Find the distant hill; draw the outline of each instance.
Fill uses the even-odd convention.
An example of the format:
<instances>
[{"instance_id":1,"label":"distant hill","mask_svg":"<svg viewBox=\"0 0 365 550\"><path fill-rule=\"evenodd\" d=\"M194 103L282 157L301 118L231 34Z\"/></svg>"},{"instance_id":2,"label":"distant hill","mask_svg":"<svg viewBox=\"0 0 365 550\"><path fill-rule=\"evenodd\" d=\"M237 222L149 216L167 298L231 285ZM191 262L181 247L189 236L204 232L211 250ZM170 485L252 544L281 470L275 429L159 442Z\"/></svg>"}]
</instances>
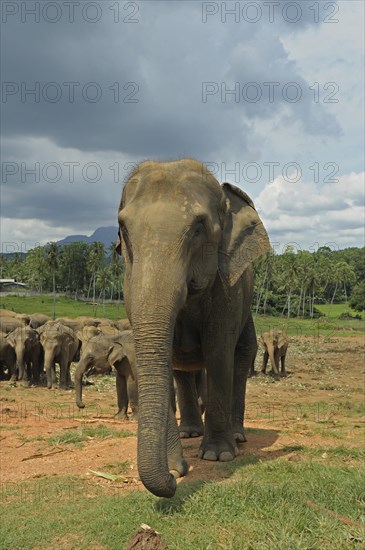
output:
<instances>
[{"instance_id":1,"label":"distant hill","mask_svg":"<svg viewBox=\"0 0 365 550\"><path fill-rule=\"evenodd\" d=\"M106 227L101 227L96 229L93 234L89 236L83 235L72 235L68 236L61 240L56 243L61 246L75 242L80 241L90 244L94 242L101 241L107 248L112 242L116 241L117 237L118 228L115 226L110 226Z\"/></svg>"}]
</instances>

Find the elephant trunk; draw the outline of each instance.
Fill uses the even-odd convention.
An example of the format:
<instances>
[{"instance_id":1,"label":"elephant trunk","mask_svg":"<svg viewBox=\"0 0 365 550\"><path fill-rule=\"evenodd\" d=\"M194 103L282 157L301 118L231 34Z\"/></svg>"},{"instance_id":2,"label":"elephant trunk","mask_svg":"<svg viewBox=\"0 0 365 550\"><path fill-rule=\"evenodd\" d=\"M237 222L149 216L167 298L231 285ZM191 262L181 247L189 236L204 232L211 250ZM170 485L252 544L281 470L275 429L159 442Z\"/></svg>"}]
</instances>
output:
<instances>
[{"instance_id":1,"label":"elephant trunk","mask_svg":"<svg viewBox=\"0 0 365 550\"><path fill-rule=\"evenodd\" d=\"M272 370L276 376L279 372L278 369L278 361L276 350L272 347L268 349L269 356L272 369Z\"/></svg>"},{"instance_id":2,"label":"elephant trunk","mask_svg":"<svg viewBox=\"0 0 365 550\"><path fill-rule=\"evenodd\" d=\"M47 385L48 389L51 389L52 387L53 382L56 382L56 380L54 368L54 364L55 352L53 348L49 348L47 346L44 352L44 366L46 371L47 381Z\"/></svg>"},{"instance_id":3,"label":"elephant trunk","mask_svg":"<svg viewBox=\"0 0 365 550\"><path fill-rule=\"evenodd\" d=\"M25 368L25 355L24 346L16 346L15 350L16 356L16 368L18 372L18 380L22 380L24 376Z\"/></svg>"},{"instance_id":4,"label":"elephant trunk","mask_svg":"<svg viewBox=\"0 0 365 550\"><path fill-rule=\"evenodd\" d=\"M172 373L171 362L172 332L170 327L163 327L155 321L150 323L147 318L141 325L134 326L138 383L139 420L138 427L138 469L141 480L147 489L157 496L170 497L175 493L176 483L168 468L167 447L169 409L171 400L170 392Z\"/></svg>"},{"instance_id":5,"label":"elephant trunk","mask_svg":"<svg viewBox=\"0 0 365 550\"><path fill-rule=\"evenodd\" d=\"M142 283L134 288L132 294L132 321L136 359L138 391L139 420L138 425L138 469L141 480L147 489L157 496L170 498L174 495L176 488L175 477L169 472L168 455L173 455L181 441L176 442L172 436L176 421L171 409L172 367L172 351L174 328L178 311L186 299L185 277L182 270L179 274L175 263L175 269L165 266L162 274L161 268L156 270L157 276L150 277L148 281L142 277ZM155 272L150 265L150 274Z\"/></svg>"},{"instance_id":6,"label":"elephant trunk","mask_svg":"<svg viewBox=\"0 0 365 550\"><path fill-rule=\"evenodd\" d=\"M81 358L76 368L74 376L75 388L76 405L80 409L85 407L85 405L82 401L82 382L83 376L91 363L87 359Z\"/></svg>"}]
</instances>

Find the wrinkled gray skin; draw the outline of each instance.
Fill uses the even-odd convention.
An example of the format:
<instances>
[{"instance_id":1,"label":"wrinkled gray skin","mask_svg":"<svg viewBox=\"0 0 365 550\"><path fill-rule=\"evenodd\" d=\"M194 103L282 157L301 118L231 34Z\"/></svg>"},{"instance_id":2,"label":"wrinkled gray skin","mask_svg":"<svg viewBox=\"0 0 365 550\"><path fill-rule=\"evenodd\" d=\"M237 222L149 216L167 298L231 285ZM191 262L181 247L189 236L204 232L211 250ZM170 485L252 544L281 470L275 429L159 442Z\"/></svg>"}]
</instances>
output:
<instances>
[{"instance_id":1,"label":"wrinkled gray skin","mask_svg":"<svg viewBox=\"0 0 365 550\"><path fill-rule=\"evenodd\" d=\"M118 411L117 416L124 419L128 419L128 404L130 403L132 411L131 420L136 420L138 417L138 400L137 387L135 373L135 359L133 337L131 331L126 331L108 335L100 334L91 338L85 345L79 362L76 368L74 379L75 379L76 405L80 408L86 407L82 401L82 381L83 375L106 374L114 366L117 374L116 379L116 384L118 407Z\"/></svg>"},{"instance_id":2,"label":"wrinkled gray skin","mask_svg":"<svg viewBox=\"0 0 365 550\"><path fill-rule=\"evenodd\" d=\"M9 343L7 339L7 334L3 332L0 332L0 373L2 379L11 378L11 380L16 380L16 358L15 351ZM6 368L8 372L8 376L5 375L4 370Z\"/></svg>"},{"instance_id":3,"label":"wrinkled gray skin","mask_svg":"<svg viewBox=\"0 0 365 550\"><path fill-rule=\"evenodd\" d=\"M286 376L285 366L285 362L288 345L288 341L286 335L281 330L273 329L260 335L260 340L264 347L264 352L262 368L262 373L266 374L267 363L269 358L271 363L272 373L275 377L283 376L282 377ZM279 373L279 364L281 361L281 369Z\"/></svg>"},{"instance_id":4,"label":"wrinkled gray skin","mask_svg":"<svg viewBox=\"0 0 365 550\"><path fill-rule=\"evenodd\" d=\"M247 376L257 344L250 308L253 285L251 262L270 248L267 234L249 197L239 189L227 184L220 185L210 172L201 164L193 160L185 159L169 163L145 162L139 165L129 178L124 188L118 214L122 254L126 265L124 292L127 314L133 328L135 346L139 397L138 457L139 475L146 488L157 496L172 497L176 489L176 477L186 475L188 467L184 459L176 419L171 406L172 367L180 372L181 399L188 403L191 397L190 371L206 368L208 392L203 440L198 454L202 459L226 461L234 459L238 451L237 442L245 440L243 427L244 399ZM185 431L193 435L198 422L199 409L186 406L181 421Z\"/></svg>"},{"instance_id":5,"label":"wrinkled gray skin","mask_svg":"<svg viewBox=\"0 0 365 550\"><path fill-rule=\"evenodd\" d=\"M57 380L56 377L55 364L58 363L60 367L59 389L66 389L71 386L70 369L71 363L77 355L80 343L76 335L73 330L59 322L49 321L37 329L44 352L44 365L47 377L47 386L50 390Z\"/></svg>"},{"instance_id":6,"label":"wrinkled gray skin","mask_svg":"<svg viewBox=\"0 0 365 550\"><path fill-rule=\"evenodd\" d=\"M7 340L8 342L14 350L16 355L16 369L18 373L17 379L23 381L23 385L27 387L32 383L38 386L40 379L40 375L43 370L43 351L40 342L39 334L35 330L28 326L26 326L21 328L19 327L7 335Z\"/></svg>"}]
</instances>

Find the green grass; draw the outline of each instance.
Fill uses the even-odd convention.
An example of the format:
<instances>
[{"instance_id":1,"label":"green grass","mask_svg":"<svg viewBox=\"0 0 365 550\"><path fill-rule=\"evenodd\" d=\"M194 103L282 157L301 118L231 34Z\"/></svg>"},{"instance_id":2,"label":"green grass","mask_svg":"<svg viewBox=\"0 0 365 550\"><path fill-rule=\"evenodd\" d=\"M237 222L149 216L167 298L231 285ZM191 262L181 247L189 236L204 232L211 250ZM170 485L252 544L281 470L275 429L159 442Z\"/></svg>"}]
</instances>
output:
<instances>
[{"instance_id":1,"label":"green grass","mask_svg":"<svg viewBox=\"0 0 365 550\"><path fill-rule=\"evenodd\" d=\"M316 305L316 308L324 315L330 319L339 319L340 315L347 312L354 316L355 315L361 315L364 320L365 318L365 312L358 312L352 309L348 304L344 303L340 303L338 304L324 304Z\"/></svg>"},{"instance_id":2,"label":"green grass","mask_svg":"<svg viewBox=\"0 0 365 550\"><path fill-rule=\"evenodd\" d=\"M290 337L298 337L305 336L311 338L315 341L321 336L328 338L342 336L349 336L358 334L360 332L364 332L364 320L352 320L330 319L324 318L309 320L311 319L302 319L266 316L258 315L253 316L257 334L268 331L273 328L277 328L284 331Z\"/></svg>"},{"instance_id":3,"label":"green grass","mask_svg":"<svg viewBox=\"0 0 365 550\"><path fill-rule=\"evenodd\" d=\"M40 479L18 485L8 484L3 489L3 505L1 528L2 548L13 549L77 548L81 550L96 547L119 550L127 543L141 523L146 523L159 532L170 550L213 549L234 550L238 549L265 550L351 549L363 547L364 535L364 508L365 500L363 472L355 468L328 465L319 462L301 463L281 461L236 465L236 471L223 482L189 482L188 478L178 486L177 494L171 499L159 499L145 492L110 490L110 485L105 489L93 480L87 481L75 478ZM354 537L360 544L353 542Z\"/></svg>"},{"instance_id":4,"label":"green grass","mask_svg":"<svg viewBox=\"0 0 365 550\"><path fill-rule=\"evenodd\" d=\"M314 320L254 315L256 329L258 333L267 331L274 327L284 330L290 336L306 336L316 339L320 336L330 337L355 334L359 331L364 331L364 322L359 320L344 320L338 319L339 315L349 307L345 304L333 304L333 306L321 305L317 307L328 317ZM91 302L78 301L64 296L57 296L56 303L56 316L74 318L80 316L89 316L106 317L112 319L119 319L127 317L123 303L106 303L104 307L100 303L96 306ZM52 295L27 296L14 294L0 297L0 307L4 309L12 309L19 313L44 313L52 317L53 313L53 299Z\"/></svg>"},{"instance_id":5,"label":"green grass","mask_svg":"<svg viewBox=\"0 0 365 550\"><path fill-rule=\"evenodd\" d=\"M112 319L120 319L126 317L124 304L120 303L106 303L103 308L102 304L94 306L92 302L87 302L75 300L62 296L56 296L56 317L67 317L74 318L80 316L89 316L106 317ZM27 296L15 295L0 296L0 308L5 309L13 310L19 313L34 313L36 312L43 313L51 317L53 316L53 295L45 295Z\"/></svg>"},{"instance_id":6,"label":"green grass","mask_svg":"<svg viewBox=\"0 0 365 550\"><path fill-rule=\"evenodd\" d=\"M99 425L95 427L80 427L76 429L70 429L49 438L45 441L50 445L77 444L83 443L91 438L94 439L119 438L131 437L136 435L135 433L127 430L118 430L113 428L109 428L102 425Z\"/></svg>"}]
</instances>

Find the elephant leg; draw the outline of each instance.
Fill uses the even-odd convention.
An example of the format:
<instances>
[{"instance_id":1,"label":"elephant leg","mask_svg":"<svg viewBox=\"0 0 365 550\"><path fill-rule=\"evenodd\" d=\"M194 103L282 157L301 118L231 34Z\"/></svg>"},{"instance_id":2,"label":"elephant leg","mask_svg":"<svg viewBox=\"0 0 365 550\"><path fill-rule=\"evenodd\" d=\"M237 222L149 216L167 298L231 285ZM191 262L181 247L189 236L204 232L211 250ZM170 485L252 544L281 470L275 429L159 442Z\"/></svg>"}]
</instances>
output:
<instances>
[{"instance_id":1,"label":"elephant leg","mask_svg":"<svg viewBox=\"0 0 365 550\"><path fill-rule=\"evenodd\" d=\"M127 414L128 406L128 397L126 380L125 376L120 373L117 368L116 385L117 397L118 407L118 411L115 416L119 418L127 420L128 418Z\"/></svg>"},{"instance_id":2,"label":"elephant leg","mask_svg":"<svg viewBox=\"0 0 365 550\"><path fill-rule=\"evenodd\" d=\"M127 378L127 393L132 413L129 419L134 421L138 420L138 395L137 384L136 382L130 374Z\"/></svg>"},{"instance_id":3,"label":"elephant leg","mask_svg":"<svg viewBox=\"0 0 365 550\"><path fill-rule=\"evenodd\" d=\"M207 401L207 377L205 368L197 372L196 373L196 388L197 386L198 399L200 410L201 415L203 415L204 414Z\"/></svg>"},{"instance_id":4,"label":"elephant leg","mask_svg":"<svg viewBox=\"0 0 365 550\"><path fill-rule=\"evenodd\" d=\"M183 456L183 451L181 443L180 436L175 414L170 403L169 409L167 439L167 451L168 467L171 474L176 478L182 477L186 475L188 471L188 465Z\"/></svg>"},{"instance_id":5,"label":"elephant leg","mask_svg":"<svg viewBox=\"0 0 365 550\"><path fill-rule=\"evenodd\" d=\"M40 355L38 350L37 350L33 352L31 361L32 383L36 385L39 385L40 379L40 366L39 362L40 358Z\"/></svg>"},{"instance_id":6,"label":"elephant leg","mask_svg":"<svg viewBox=\"0 0 365 550\"><path fill-rule=\"evenodd\" d=\"M281 371L280 375L283 377L286 377L285 363L286 357L286 353L284 353L281 357Z\"/></svg>"},{"instance_id":7,"label":"elephant leg","mask_svg":"<svg viewBox=\"0 0 365 550\"><path fill-rule=\"evenodd\" d=\"M55 364L53 364L50 370L51 388L52 386L52 384L57 384L57 376L56 371ZM47 378L48 380L48 376L47 374Z\"/></svg>"},{"instance_id":8,"label":"elephant leg","mask_svg":"<svg viewBox=\"0 0 365 550\"><path fill-rule=\"evenodd\" d=\"M198 398L196 379L196 371L190 371L190 372L175 370L174 372L174 376L177 386L177 399L180 412L180 425L179 429L181 438L197 437L203 434L204 430Z\"/></svg>"},{"instance_id":9,"label":"elephant leg","mask_svg":"<svg viewBox=\"0 0 365 550\"><path fill-rule=\"evenodd\" d=\"M216 337L214 344L210 339L204 354L207 359L207 369L208 397L205 415L205 427L204 436L199 451L199 457L208 460L231 461L238 453L238 449L236 444L231 421L232 399L232 389L234 369L234 346L229 344L229 337L227 337L227 346L222 346ZM231 333L230 338L235 337Z\"/></svg>"},{"instance_id":10,"label":"elephant leg","mask_svg":"<svg viewBox=\"0 0 365 550\"><path fill-rule=\"evenodd\" d=\"M67 372L67 387L71 388L75 387L74 386L71 379L70 369L71 365L71 360L69 363L68 361Z\"/></svg>"},{"instance_id":11,"label":"elephant leg","mask_svg":"<svg viewBox=\"0 0 365 550\"><path fill-rule=\"evenodd\" d=\"M266 370L269 357L269 355L266 349L265 349L263 357L263 360L261 372L264 374L266 374Z\"/></svg>"},{"instance_id":12,"label":"elephant leg","mask_svg":"<svg viewBox=\"0 0 365 550\"><path fill-rule=\"evenodd\" d=\"M63 358L61 358L60 363L60 374L59 389L66 390L67 388L67 376L68 364L67 359Z\"/></svg>"},{"instance_id":13,"label":"elephant leg","mask_svg":"<svg viewBox=\"0 0 365 550\"><path fill-rule=\"evenodd\" d=\"M244 442L247 440L244 432L244 423L245 403L246 387L248 375L252 368L257 352L257 342L256 333L253 322L252 317L250 317L247 322L237 344L235 351L234 362L233 389L232 416L232 424L234 436L237 442Z\"/></svg>"}]
</instances>

